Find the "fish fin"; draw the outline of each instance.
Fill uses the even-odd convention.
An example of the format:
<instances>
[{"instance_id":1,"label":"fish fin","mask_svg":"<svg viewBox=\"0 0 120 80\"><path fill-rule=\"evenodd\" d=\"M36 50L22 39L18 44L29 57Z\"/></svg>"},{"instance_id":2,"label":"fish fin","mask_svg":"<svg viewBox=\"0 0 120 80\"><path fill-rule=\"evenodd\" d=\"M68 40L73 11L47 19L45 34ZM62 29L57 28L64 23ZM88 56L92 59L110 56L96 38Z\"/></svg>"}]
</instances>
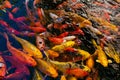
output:
<instances>
[{"instance_id":1,"label":"fish fin","mask_svg":"<svg viewBox=\"0 0 120 80\"><path fill-rule=\"evenodd\" d=\"M112 60L108 60L108 63L112 63Z\"/></svg>"},{"instance_id":2,"label":"fish fin","mask_svg":"<svg viewBox=\"0 0 120 80\"><path fill-rule=\"evenodd\" d=\"M96 60L96 62L100 63L100 60Z\"/></svg>"}]
</instances>

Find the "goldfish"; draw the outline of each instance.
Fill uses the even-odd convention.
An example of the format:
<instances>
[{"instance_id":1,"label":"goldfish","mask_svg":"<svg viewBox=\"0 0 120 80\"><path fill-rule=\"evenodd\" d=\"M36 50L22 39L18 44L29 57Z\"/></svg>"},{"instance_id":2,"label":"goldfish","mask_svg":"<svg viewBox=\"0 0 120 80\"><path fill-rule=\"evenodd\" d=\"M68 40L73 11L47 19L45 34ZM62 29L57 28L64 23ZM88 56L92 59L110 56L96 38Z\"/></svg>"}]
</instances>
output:
<instances>
[{"instance_id":1,"label":"goldfish","mask_svg":"<svg viewBox=\"0 0 120 80\"><path fill-rule=\"evenodd\" d=\"M67 69L66 70L66 74L77 77L78 78L82 78L88 75L89 73L88 72L83 70L79 68L71 68L73 69L69 68Z\"/></svg>"},{"instance_id":2,"label":"goldfish","mask_svg":"<svg viewBox=\"0 0 120 80\"><path fill-rule=\"evenodd\" d=\"M8 49L12 54L14 56L19 60L24 63L25 63L30 66L36 66L37 64L35 60L31 57L29 56L25 53L17 49L10 44L8 37L6 33L4 33L4 36L7 41L7 47Z\"/></svg>"},{"instance_id":3,"label":"goldfish","mask_svg":"<svg viewBox=\"0 0 120 80\"><path fill-rule=\"evenodd\" d=\"M40 72L36 69L34 70L33 79L31 80L43 80L43 77L41 73L40 75Z\"/></svg>"},{"instance_id":4,"label":"goldfish","mask_svg":"<svg viewBox=\"0 0 120 80\"><path fill-rule=\"evenodd\" d=\"M83 60L85 60L89 58L91 56L89 52L86 51L81 49L77 49L78 53L79 54L83 56Z\"/></svg>"},{"instance_id":5,"label":"goldfish","mask_svg":"<svg viewBox=\"0 0 120 80\"><path fill-rule=\"evenodd\" d=\"M59 53L52 50L47 50L46 53L47 53L49 57L58 57L59 55Z\"/></svg>"},{"instance_id":6,"label":"goldfish","mask_svg":"<svg viewBox=\"0 0 120 80\"><path fill-rule=\"evenodd\" d=\"M42 58L43 56L39 49L34 45L26 40L16 36L13 34L11 35L22 45L23 49L27 52L29 56L33 56L35 58Z\"/></svg>"},{"instance_id":7,"label":"goldfish","mask_svg":"<svg viewBox=\"0 0 120 80\"><path fill-rule=\"evenodd\" d=\"M98 60L96 60L96 61L105 67L108 67L108 63L111 61L108 61L107 57L103 50L102 50L101 46L97 45L95 41L96 40L92 40L93 43L96 48L97 48L94 54L97 54L98 58Z\"/></svg>"},{"instance_id":8,"label":"goldfish","mask_svg":"<svg viewBox=\"0 0 120 80\"><path fill-rule=\"evenodd\" d=\"M1 55L1 51L0 53L0 79L6 75L6 72L7 68L6 70L6 64L2 56Z\"/></svg>"},{"instance_id":9,"label":"goldfish","mask_svg":"<svg viewBox=\"0 0 120 80\"><path fill-rule=\"evenodd\" d=\"M75 41L68 41L66 42L65 42L59 45L55 45L53 48L52 46L52 50L62 52L65 48L69 47L73 47L75 45Z\"/></svg>"},{"instance_id":10,"label":"goldfish","mask_svg":"<svg viewBox=\"0 0 120 80\"><path fill-rule=\"evenodd\" d=\"M58 73L54 67L49 63L44 60L40 59L34 59L36 60L38 65L36 66L38 70L39 70L47 75L52 77L55 78L58 76Z\"/></svg>"}]
</instances>

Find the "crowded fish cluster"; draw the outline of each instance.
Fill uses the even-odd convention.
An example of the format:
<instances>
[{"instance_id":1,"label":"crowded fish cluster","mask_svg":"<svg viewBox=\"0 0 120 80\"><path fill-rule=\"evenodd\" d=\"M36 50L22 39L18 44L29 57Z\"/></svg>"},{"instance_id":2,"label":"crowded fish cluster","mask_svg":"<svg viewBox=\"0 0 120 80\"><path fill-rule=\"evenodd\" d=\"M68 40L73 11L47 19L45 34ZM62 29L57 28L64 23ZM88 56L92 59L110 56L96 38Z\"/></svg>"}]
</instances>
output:
<instances>
[{"instance_id":1,"label":"crowded fish cluster","mask_svg":"<svg viewBox=\"0 0 120 80\"><path fill-rule=\"evenodd\" d=\"M0 46L1 44L0 51L0 80L120 80L120 74L119 70L120 60L120 20L120 0L0 0Z\"/></svg>"}]
</instances>

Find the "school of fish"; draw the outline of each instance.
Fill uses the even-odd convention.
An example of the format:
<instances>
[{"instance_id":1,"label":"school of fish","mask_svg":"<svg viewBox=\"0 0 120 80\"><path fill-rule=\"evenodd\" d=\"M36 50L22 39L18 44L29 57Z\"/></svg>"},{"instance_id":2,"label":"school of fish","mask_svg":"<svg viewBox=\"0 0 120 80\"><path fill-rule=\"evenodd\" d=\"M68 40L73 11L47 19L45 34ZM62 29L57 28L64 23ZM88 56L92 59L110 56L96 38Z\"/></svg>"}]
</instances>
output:
<instances>
[{"instance_id":1,"label":"school of fish","mask_svg":"<svg viewBox=\"0 0 120 80\"><path fill-rule=\"evenodd\" d=\"M0 51L0 80L120 80L119 64L120 65L120 22L119 16L120 18L120 0L47 0L12 0L14 1L8 0L0 0L0 46L1 44Z\"/></svg>"}]
</instances>

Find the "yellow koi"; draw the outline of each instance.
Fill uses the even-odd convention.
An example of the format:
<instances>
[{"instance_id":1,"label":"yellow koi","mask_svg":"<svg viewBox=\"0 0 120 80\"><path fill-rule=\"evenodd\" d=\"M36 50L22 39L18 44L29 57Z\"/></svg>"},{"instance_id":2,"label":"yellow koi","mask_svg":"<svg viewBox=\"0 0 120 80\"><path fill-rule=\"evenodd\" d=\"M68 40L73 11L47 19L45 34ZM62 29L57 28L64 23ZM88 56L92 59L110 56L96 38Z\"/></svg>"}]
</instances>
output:
<instances>
[{"instance_id":1,"label":"yellow koi","mask_svg":"<svg viewBox=\"0 0 120 80\"><path fill-rule=\"evenodd\" d=\"M97 54L98 58L99 59L95 61L97 62L104 66L104 67L108 67L108 63L111 61L108 61L107 57L101 47L102 46L98 46L95 41L96 40L92 40L93 43L96 48L97 48L94 54Z\"/></svg>"},{"instance_id":2,"label":"yellow koi","mask_svg":"<svg viewBox=\"0 0 120 80\"><path fill-rule=\"evenodd\" d=\"M64 73L65 72L67 68L76 68L80 67L80 65L76 63L68 62L61 62L50 60L49 61L51 64L52 65L58 70Z\"/></svg>"},{"instance_id":3,"label":"yellow koi","mask_svg":"<svg viewBox=\"0 0 120 80\"><path fill-rule=\"evenodd\" d=\"M103 26L109 29L117 32L118 31L118 27L113 24L108 22L109 21L104 20L101 18L92 17L93 21L94 20Z\"/></svg>"},{"instance_id":4,"label":"yellow koi","mask_svg":"<svg viewBox=\"0 0 120 80\"><path fill-rule=\"evenodd\" d=\"M54 45L56 46L52 47L52 50L60 52L63 52L65 48L69 47L73 47L75 45L75 41L69 41L65 42L60 45Z\"/></svg>"},{"instance_id":5,"label":"yellow koi","mask_svg":"<svg viewBox=\"0 0 120 80\"><path fill-rule=\"evenodd\" d=\"M77 78L73 76L69 76L68 75L67 80L77 80Z\"/></svg>"},{"instance_id":6,"label":"yellow koi","mask_svg":"<svg viewBox=\"0 0 120 80\"><path fill-rule=\"evenodd\" d=\"M116 63L120 63L120 56L118 52L116 51L115 51L114 47L110 44L109 43L108 47L104 47L105 52L109 57L114 59Z\"/></svg>"},{"instance_id":7,"label":"yellow koi","mask_svg":"<svg viewBox=\"0 0 120 80\"><path fill-rule=\"evenodd\" d=\"M75 13L70 12L66 12L66 16L67 15L74 21L72 22L79 23L80 23L80 26L78 27L84 27L90 25L91 27L92 23L90 21L79 15Z\"/></svg>"},{"instance_id":8,"label":"yellow koi","mask_svg":"<svg viewBox=\"0 0 120 80\"><path fill-rule=\"evenodd\" d=\"M58 74L55 68L49 63L41 59L36 59L36 60L38 64L36 67L42 72L48 75L49 76L56 78L58 75Z\"/></svg>"},{"instance_id":9,"label":"yellow koi","mask_svg":"<svg viewBox=\"0 0 120 80\"><path fill-rule=\"evenodd\" d=\"M66 75L62 75L60 79L61 80L67 80L65 76Z\"/></svg>"},{"instance_id":10,"label":"yellow koi","mask_svg":"<svg viewBox=\"0 0 120 80\"><path fill-rule=\"evenodd\" d=\"M39 49L37 47L26 40L16 36L13 34L12 35L22 46L25 52L26 51L27 52L29 56L33 56L35 58L42 58L43 56Z\"/></svg>"},{"instance_id":11,"label":"yellow koi","mask_svg":"<svg viewBox=\"0 0 120 80\"><path fill-rule=\"evenodd\" d=\"M89 52L85 51L86 50L77 49L78 53L79 54L83 56L83 60L85 60L89 58L91 56Z\"/></svg>"}]
</instances>

